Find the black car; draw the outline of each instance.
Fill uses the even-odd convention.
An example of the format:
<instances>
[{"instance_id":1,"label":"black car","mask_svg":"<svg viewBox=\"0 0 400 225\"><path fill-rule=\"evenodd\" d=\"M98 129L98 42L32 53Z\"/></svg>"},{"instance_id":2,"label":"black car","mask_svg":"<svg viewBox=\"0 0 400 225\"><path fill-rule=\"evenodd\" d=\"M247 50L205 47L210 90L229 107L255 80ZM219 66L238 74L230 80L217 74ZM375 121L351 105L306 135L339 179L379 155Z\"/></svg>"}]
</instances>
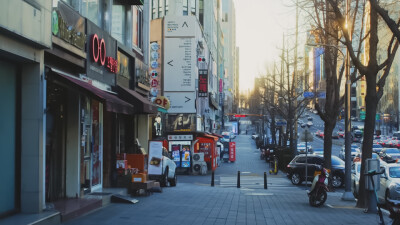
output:
<instances>
[{"instance_id":1,"label":"black car","mask_svg":"<svg viewBox=\"0 0 400 225\"><path fill-rule=\"evenodd\" d=\"M293 184L298 185L302 183L305 179L306 155L297 155L287 166L287 176ZM335 188L340 187L344 184L345 165L343 160L335 156L332 156L332 170L330 174L330 177L332 184ZM324 161L323 156L319 155L309 155L307 158L307 176L309 181L313 180L315 170L318 165L322 165Z\"/></svg>"}]
</instances>

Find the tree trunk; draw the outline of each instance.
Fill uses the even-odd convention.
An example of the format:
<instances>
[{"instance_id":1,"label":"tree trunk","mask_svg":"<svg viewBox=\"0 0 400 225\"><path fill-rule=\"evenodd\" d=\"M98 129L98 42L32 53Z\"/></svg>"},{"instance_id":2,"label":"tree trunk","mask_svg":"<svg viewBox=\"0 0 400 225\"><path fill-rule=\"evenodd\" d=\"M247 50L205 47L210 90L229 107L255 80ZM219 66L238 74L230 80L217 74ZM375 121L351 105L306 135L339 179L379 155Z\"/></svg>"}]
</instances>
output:
<instances>
[{"instance_id":1,"label":"tree trunk","mask_svg":"<svg viewBox=\"0 0 400 225\"><path fill-rule=\"evenodd\" d=\"M329 122L325 122L324 133L324 161L325 159L324 167L330 169L331 169L332 142L332 136L335 125L335 123Z\"/></svg>"},{"instance_id":2,"label":"tree trunk","mask_svg":"<svg viewBox=\"0 0 400 225\"><path fill-rule=\"evenodd\" d=\"M364 135L362 147L362 155L361 174L364 174L366 171L365 164L366 166L366 159L371 158L372 156L372 151L373 139L375 124L375 118L377 107L376 81L375 74L366 74L367 86L367 90L365 99L366 105L366 116L364 126ZM359 194L359 198L357 203L357 207L366 208L368 202L366 197L369 196L365 190L365 181L368 177L361 175L360 179Z\"/></svg>"}]
</instances>

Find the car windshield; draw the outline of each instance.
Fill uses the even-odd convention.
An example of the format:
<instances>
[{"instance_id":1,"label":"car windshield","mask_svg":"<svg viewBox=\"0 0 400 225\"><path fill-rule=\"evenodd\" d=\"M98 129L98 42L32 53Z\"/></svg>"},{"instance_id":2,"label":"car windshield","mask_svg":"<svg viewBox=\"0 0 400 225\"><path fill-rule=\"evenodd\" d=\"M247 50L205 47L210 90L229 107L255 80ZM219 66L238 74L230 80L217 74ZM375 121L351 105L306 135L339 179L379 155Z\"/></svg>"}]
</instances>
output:
<instances>
[{"instance_id":1,"label":"car windshield","mask_svg":"<svg viewBox=\"0 0 400 225\"><path fill-rule=\"evenodd\" d=\"M304 147L305 149L305 145L303 144L298 144L298 147Z\"/></svg>"},{"instance_id":2,"label":"car windshield","mask_svg":"<svg viewBox=\"0 0 400 225\"><path fill-rule=\"evenodd\" d=\"M400 153L398 149L386 149L386 151L385 152L390 154L391 153Z\"/></svg>"},{"instance_id":3,"label":"car windshield","mask_svg":"<svg viewBox=\"0 0 400 225\"><path fill-rule=\"evenodd\" d=\"M354 148L352 148L351 151L352 152L356 153L357 151L358 153L358 149Z\"/></svg>"},{"instance_id":4,"label":"car windshield","mask_svg":"<svg viewBox=\"0 0 400 225\"><path fill-rule=\"evenodd\" d=\"M341 165L339 166L343 166L345 165L344 161L339 158L336 156L332 156L331 161L332 159L332 165L338 166Z\"/></svg>"},{"instance_id":5,"label":"car windshield","mask_svg":"<svg viewBox=\"0 0 400 225\"><path fill-rule=\"evenodd\" d=\"M392 178L400 178L400 167L390 167L389 170L389 176Z\"/></svg>"}]
</instances>

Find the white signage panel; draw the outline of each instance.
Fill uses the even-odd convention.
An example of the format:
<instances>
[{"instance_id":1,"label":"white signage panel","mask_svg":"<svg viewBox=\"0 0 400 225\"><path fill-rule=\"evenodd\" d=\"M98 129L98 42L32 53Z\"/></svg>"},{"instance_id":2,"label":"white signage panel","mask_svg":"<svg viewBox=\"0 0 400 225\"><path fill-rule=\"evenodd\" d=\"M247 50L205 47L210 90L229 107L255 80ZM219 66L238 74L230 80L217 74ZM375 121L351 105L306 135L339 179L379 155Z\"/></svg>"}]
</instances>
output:
<instances>
[{"instance_id":1,"label":"white signage panel","mask_svg":"<svg viewBox=\"0 0 400 225\"><path fill-rule=\"evenodd\" d=\"M168 109L168 113L196 113L195 103L196 97L196 92L164 92L164 96L168 98L170 101L170 108Z\"/></svg>"},{"instance_id":2,"label":"white signage panel","mask_svg":"<svg viewBox=\"0 0 400 225\"><path fill-rule=\"evenodd\" d=\"M198 27L197 21L195 16L167 16L164 18L165 22L164 27L164 31L165 37L194 37L196 29L195 28L196 24Z\"/></svg>"},{"instance_id":3,"label":"white signage panel","mask_svg":"<svg viewBox=\"0 0 400 225\"><path fill-rule=\"evenodd\" d=\"M163 148L162 143L161 141L149 141L149 154L148 161L149 159L148 166L148 174L155 175L162 175L162 156L163 158L162 152Z\"/></svg>"},{"instance_id":4,"label":"white signage panel","mask_svg":"<svg viewBox=\"0 0 400 225\"><path fill-rule=\"evenodd\" d=\"M166 38L164 48L165 55L164 56L164 91L195 91L196 62L196 46L194 38Z\"/></svg>"}]
</instances>

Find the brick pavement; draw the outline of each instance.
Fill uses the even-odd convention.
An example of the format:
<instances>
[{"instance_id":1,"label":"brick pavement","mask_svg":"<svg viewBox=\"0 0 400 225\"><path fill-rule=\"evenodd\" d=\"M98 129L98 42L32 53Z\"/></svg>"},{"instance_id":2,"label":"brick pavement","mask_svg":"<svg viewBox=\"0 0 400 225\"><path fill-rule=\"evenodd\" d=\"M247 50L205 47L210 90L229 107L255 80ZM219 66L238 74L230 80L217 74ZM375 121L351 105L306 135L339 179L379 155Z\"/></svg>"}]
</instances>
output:
<instances>
[{"instance_id":1,"label":"brick pavement","mask_svg":"<svg viewBox=\"0 0 400 225\"><path fill-rule=\"evenodd\" d=\"M325 205L319 208L309 207L305 186L293 186L283 173L276 175L268 175L268 190L263 189L263 173L268 170L268 165L263 161L259 159L259 150L256 150L250 136L237 136L237 161L233 163L223 163L217 170L215 174L216 180L214 188L210 186L210 174L205 176L179 176L177 187L171 187L163 188L163 193L155 193L147 197L137 197L139 204L112 204L92 213L74 220L65 222L69 225L82 224L88 225L115 224L121 225L128 224L163 224L167 225L186 224L201 225L218 224L269 224L353 224L377 224L378 216L374 214L365 214L362 209L355 208L355 202L349 202L341 201L342 190L328 194L328 199ZM236 174L239 169L242 173L241 188L236 188ZM385 222L390 221L386 215Z\"/></svg>"}]
</instances>

